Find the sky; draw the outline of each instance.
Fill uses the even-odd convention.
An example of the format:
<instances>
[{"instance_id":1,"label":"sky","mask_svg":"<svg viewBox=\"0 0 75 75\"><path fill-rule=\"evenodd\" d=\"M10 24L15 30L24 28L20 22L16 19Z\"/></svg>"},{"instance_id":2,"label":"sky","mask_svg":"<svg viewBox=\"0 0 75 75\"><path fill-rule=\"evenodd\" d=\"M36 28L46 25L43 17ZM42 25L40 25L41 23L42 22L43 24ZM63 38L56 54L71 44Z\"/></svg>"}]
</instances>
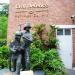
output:
<instances>
[{"instance_id":1,"label":"sky","mask_svg":"<svg viewBox=\"0 0 75 75\"><path fill-rule=\"evenodd\" d=\"M0 3L9 3L9 0L0 0Z\"/></svg>"}]
</instances>

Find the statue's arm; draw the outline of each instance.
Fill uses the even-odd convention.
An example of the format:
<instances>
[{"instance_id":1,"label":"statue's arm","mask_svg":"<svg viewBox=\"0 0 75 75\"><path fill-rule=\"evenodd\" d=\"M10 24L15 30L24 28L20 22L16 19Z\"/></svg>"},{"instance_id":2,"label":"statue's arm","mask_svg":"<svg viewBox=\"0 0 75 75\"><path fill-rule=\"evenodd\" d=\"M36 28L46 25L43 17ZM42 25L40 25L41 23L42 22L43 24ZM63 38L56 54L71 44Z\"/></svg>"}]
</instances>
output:
<instances>
[{"instance_id":1,"label":"statue's arm","mask_svg":"<svg viewBox=\"0 0 75 75\"><path fill-rule=\"evenodd\" d=\"M33 40L31 33L28 37L26 37L24 38L30 42L34 41Z\"/></svg>"},{"instance_id":2,"label":"statue's arm","mask_svg":"<svg viewBox=\"0 0 75 75\"><path fill-rule=\"evenodd\" d=\"M30 34L30 41L32 42L33 41L32 34Z\"/></svg>"},{"instance_id":3,"label":"statue's arm","mask_svg":"<svg viewBox=\"0 0 75 75\"><path fill-rule=\"evenodd\" d=\"M15 48L14 47L13 43L12 42L9 46L11 52L16 52Z\"/></svg>"}]
</instances>

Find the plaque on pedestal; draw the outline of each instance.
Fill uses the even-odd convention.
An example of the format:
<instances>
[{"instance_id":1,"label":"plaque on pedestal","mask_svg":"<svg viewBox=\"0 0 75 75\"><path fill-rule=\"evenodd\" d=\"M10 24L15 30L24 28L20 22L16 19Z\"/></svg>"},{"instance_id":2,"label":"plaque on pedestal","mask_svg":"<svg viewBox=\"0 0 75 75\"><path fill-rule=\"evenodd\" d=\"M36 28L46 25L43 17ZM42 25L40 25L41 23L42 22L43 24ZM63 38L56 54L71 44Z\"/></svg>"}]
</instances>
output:
<instances>
[{"instance_id":1,"label":"plaque on pedestal","mask_svg":"<svg viewBox=\"0 0 75 75\"><path fill-rule=\"evenodd\" d=\"M35 75L32 73L34 72L30 70L28 71L22 71L21 70L20 75Z\"/></svg>"}]
</instances>

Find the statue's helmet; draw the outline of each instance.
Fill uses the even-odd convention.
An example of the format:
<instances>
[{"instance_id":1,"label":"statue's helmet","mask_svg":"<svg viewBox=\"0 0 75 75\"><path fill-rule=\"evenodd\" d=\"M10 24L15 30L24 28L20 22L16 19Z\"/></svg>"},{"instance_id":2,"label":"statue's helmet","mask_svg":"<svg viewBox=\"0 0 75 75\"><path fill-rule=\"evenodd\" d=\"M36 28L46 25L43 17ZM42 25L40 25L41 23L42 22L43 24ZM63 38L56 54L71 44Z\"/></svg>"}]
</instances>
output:
<instances>
[{"instance_id":1,"label":"statue's helmet","mask_svg":"<svg viewBox=\"0 0 75 75\"><path fill-rule=\"evenodd\" d=\"M26 30L26 28L29 28L30 30L31 26L29 22L28 21L25 25L24 30Z\"/></svg>"},{"instance_id":2,"label":"statue's helmet","mask_svg":"<svg viewBox=\"0 0 75 75\"><path fill-rule=\"evenodd\" d=\"M20 31L16 31L15 36L21 36L22 35Z\"/></svg>"}]
</instances>

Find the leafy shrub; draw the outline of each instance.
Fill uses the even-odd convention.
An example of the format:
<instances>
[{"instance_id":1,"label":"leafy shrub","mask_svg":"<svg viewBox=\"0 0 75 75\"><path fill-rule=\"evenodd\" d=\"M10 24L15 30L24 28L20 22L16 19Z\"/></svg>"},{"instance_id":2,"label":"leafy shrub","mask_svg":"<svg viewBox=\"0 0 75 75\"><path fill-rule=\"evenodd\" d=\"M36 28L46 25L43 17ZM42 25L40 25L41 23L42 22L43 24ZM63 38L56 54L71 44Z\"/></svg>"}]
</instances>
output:
<instances>
[{"instance_id":1,"label":"leafy shrub","mask_svg":"<svg viewBox=\"0 0 75 75\"><path fill-rule=\"evenodd\" d=\"M58 42L56 38L56 34L55 36L56 32L55 34L56 30L55 26L50 25L49 31L47 32L48 40L48 44L50 49L58 47L57 46Z\"/></svg>"},{"instance_id":2,"label":"leafy shrub","mask_svg":"<svg viewBox=\"0 0 75 75\"><path fill-rule=\"evenodd\" d=\"M1 48L4 44L5 46L7 42L6 39L0 39L0 46Z\"/></svg>"},{"instance_id":3,"label":"leafy shrub","mask_svg":"<svg viewBox=\"0 0 75 75\"><path fill-rule=\"evenodd\" d=\"M44 54L40 49L41 48L36 48L33 44L31 47L31 53L30 51L31 55L30 53L30 59L31 69L35 70L39 68L42 69L42 64L44 60L45 55Z\"/></svg>"},{"instance_id":4,"label":"leafy shrub","mask_svg":"<svg viewBox=\"0 0 75 75\"><path fill-rule=\"evenodd\" d=\"M38 25L34 25L33 29L34 29L33 39L34 37L35 41L39 39L41 41L42 45L41 47L43 47L44 49L44 47L48 49L51 48L49 49L56 48L58 43L56 42L58 42L55 36L55 30L56 30L55 26L50 25L49 30L46 31L46 25L44 24L36 24ZM45 37L47 38L44 38ZM40 44L40 43L39 42L39 44Z\"/></svg>"},{"instance_id":5,"label":"leafy shrub","mask_svg":"<svg viewBox=\"0 0 75 75\"><path fill-rule=\"evenodd\" d=\"M64 72L58 70L54 71L51 71L47 69L45 71L45 75L68 75L65 70L64 68Z\"/></svg>"},{"instance_id":6,"label":"leafy shrub","mask_svg":"<svg viewBox=\"0 0 75 75\"><path fill-rule=\"evenodd\" d=\"M46 64L46 70L45 71L47 71L46 73L48 73L48 70L50 73L54 72L55 74L52 74L52 75L66 75L65 68L64 65L61 60L56 49L52 49L46 52L45 54L45 61L44 61L44 64ZM51 74L50 75L51 75Z\"/></svg>"},{"instance_id":7,"label":"leafy shrub","mask_svg":"<svg viewBox=\"0 0 75 75\"><path fill-rule=\"evenodd\" d=\"M58 42L56 38L53 38L49 40L49 48L57 48L57 43L58 45L57 41Z\"/></svg>"},{"instance_id":8,"label":"leafy shrub","mask_svg":"<svg viewBox=\"0 0 75 75\"><path fill-rule=\"evenodd\" d=\"M43 38L43 33L45 29L45 24L36 24L36 26L35 24L33 28L35 31L36 36L42 40L43 39L42 36Z\"/></svg>"},{"instance_id":9,"label":"leafy shrub","mask_svg":"<svg viewBox=\"0 0 75 75\"><path fill-rule=\"evenodd\" d=\"M0 47L0 67L3 68L8 66L7 62L8 60L9 54L9 50L7 46L4 46Z\"/></svg>"},{"instance_id":10,"label":"leafy shrub","mask_svg":"<svg viewBox=\"0 0 75 75\"><path fill-rule=\"evenodd\" d=\"M43 45L42 41L41 40L36 38L36 39L33 40L33 44L37 47L35 48L39 48L42 49Z\"/></svg>"},{"instance_id":11,"label":"leafy shrub","mask_svg":"<svg viewBox=\"0 0 75 75\"><path fill-rule=\"evenodd\" d=\"M46 75L66 75L66 71L64 65L61 60L56 49L50 49L46 51L42 51L40 48L36 48L36 47L33 43L30 48L31 48L31 53L30 51L31 55L30 53L30 59L31 69L35 70L40 68L41 69L45 72Z\"/></svg>"},{"instance_id":12,"label":"leafy shrub","mask_svg":"<svg viewBox=\"0 0 75 75\"><path fill-rule=\"evenodd\" d=\"M7 31L8 19L6 16L0 16L0 38L5 39L3 38L7 38Z\"/></svg>"},{"instance_id":13,"label":"leafy shrub","mask_svg":"<svg viewBox=\"0 0 75 75\"><path fill-rule=\"evenodd\" d=\"M43 24L39 25L33 28L35 28L35 33L33 35L33 43L31 44L30 51L31 49L30 54L30 59L31 67L30 65L31 69L35 70L40 68L44 71L46 75L67 75L66 72L66 70L63 63L60 58L57 50L56 47L58 43L57 39L55 37L55 27L54 26L50 26L50 31L46 33L48 34L46 36L49 38L47 40L42 38L43 37L43 33L45 32L43 32L45 28L45 24L44 26L41 25ZM47 43L44 42L45 40L46 42Z\"/></svg>"}]
</instances>

